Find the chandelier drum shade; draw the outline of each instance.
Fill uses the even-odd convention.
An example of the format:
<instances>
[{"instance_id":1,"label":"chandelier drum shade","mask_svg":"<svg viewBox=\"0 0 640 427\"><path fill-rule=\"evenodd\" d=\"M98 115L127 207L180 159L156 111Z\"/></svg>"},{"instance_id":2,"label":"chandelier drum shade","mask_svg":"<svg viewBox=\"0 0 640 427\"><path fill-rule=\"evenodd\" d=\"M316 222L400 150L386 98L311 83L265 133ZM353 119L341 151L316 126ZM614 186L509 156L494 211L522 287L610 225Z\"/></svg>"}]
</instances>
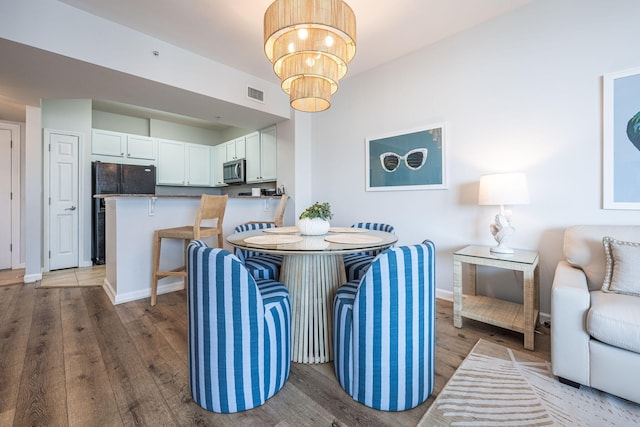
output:
<instances>
[{"instance_id":1,"label":"chandelier drum shade","mask_svg":"<svg viewBox=\"0 0 640 427\"><path fill-rule=\"evenodd\" d=\"M276 0L267 9L264 16L264 44L266 56L273 65L274 72L280 78L283 91L290 95L291 106L298 110L308 112L317 112L325 110L330 107L330 97L338 90L338 81L345 76L349 63L354 57L356 50L356 20L352 10L343 0Z\"/></svg>"}]
</instances>

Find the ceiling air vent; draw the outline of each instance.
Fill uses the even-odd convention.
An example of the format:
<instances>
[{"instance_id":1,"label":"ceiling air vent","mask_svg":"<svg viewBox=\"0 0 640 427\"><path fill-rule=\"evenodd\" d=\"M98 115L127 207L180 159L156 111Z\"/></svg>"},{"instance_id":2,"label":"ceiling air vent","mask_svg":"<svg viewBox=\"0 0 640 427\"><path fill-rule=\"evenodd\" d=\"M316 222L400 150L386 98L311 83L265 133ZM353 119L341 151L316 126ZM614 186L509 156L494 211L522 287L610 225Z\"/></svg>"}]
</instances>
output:
<instances>
[{"instance_id":1,"label":"ceiling air vent","mask_svg":"<svg viewBox=\"0 0 640 427\"><path fill-rule=\"evenodd\" d=\"M259 102L264 103L264 92L260 90L251 87L247 87L247 97L251 99Z\"/></svg>"}]
</instances>

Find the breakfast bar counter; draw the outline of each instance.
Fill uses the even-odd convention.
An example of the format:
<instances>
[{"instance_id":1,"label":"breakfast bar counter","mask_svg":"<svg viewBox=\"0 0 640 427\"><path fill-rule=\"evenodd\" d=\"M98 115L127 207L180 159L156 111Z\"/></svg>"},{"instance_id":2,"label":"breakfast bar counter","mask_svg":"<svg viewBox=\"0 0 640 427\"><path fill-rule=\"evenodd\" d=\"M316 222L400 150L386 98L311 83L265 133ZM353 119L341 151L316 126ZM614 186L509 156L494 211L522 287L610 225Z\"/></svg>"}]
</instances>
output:
<instances>
[{"instance_id":1,"label":"breakfast bar counter","mask_svg":"<svg viewBox=\"0 0 640 427\"><path fill-rule=\"evenodd\" d=\"M116 304L149 297L151 293L152 255L154 230L188 225L193 225L200 202L200 196L144 195L101 195L105 200L106 277L103 287L113 304ZM223 232L225 236L232 234L236 226L248 221L272 221L280 198L235 196L228 199L223 225ZM182 265L183 242L169 239L163 245L161 269L171 270ZM166 277L159 282L158 295L183 289L183 279L175 277ZM234 250L229 244L225 249Z\"/></svg>"}]
</instances>

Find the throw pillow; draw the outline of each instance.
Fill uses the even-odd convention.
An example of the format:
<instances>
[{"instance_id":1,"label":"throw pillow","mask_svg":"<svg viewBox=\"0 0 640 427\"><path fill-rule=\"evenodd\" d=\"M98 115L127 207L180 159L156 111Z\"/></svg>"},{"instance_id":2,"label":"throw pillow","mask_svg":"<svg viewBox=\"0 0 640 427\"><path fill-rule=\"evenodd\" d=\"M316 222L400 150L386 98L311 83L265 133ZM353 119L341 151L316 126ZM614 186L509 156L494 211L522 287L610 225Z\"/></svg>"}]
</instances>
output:
<instances>
[{"instance_id":1,"label":"throw pillow","mask_svg":"<svg viewBox=\"0 0 640 427\"><path fill-rule=\"evenodd\" d=\"M607 236L603 238L603 244L607 263L606 268L605 276L602 288L603 292L611 292L630 295L640 296L640 243L622 241Z\"/></svg>"}]
</instances>

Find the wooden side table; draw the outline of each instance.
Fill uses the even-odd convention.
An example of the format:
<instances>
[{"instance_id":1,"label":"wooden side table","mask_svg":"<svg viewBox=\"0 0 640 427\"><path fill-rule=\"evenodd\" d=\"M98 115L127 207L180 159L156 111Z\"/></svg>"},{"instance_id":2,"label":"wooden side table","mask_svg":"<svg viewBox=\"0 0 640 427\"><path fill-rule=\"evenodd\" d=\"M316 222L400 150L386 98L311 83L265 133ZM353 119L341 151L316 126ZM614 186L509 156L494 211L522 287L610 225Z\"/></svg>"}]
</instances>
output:
<instances>
[{"instance_id":1,"label":"wooden side table","mask_svg":"<svg viewBox=\"0 0 640 427\"><path fill-rule=\"evenodd\" d=\"M539 292L538 255L537 251L515 250L515 254L507 255L494 254L490 252L490 247L480 246L468 246L453 253L454 273L453 287L454 299L454 326L458 328L462 327L464 317L522 333L524 333L524 349L534 350L534 334L539 312ZM484 296L476 295L476 270L478 265L523 272L523 304L514 303Z\"/></svg>"}]
</instances>

